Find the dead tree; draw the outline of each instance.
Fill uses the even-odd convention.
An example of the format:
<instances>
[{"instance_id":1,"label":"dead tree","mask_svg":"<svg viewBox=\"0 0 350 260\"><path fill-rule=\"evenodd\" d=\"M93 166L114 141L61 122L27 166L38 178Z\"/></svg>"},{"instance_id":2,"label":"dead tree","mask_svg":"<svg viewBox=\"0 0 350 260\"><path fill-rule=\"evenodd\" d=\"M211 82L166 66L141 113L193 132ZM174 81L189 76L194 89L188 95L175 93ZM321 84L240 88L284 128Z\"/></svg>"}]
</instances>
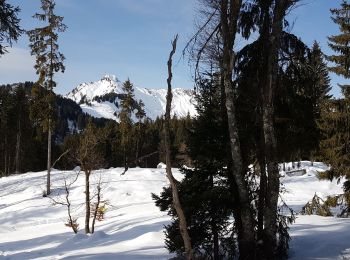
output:
<instances>
[{"instance_id":1,"label":"dead tree","mask_svg":"<svg viewBox=\"0 0 350 260\"><path fill-rule=\"evenodd\" d=\"M96 128L89 122L82 137L81 137L78 149L75 152L77 153L75 155L76 159L80 165L81 169L85 174L85 204L86 208L85 215L85 233L91 233L90 226L90 217L91 213L90 202L91 202L90 195L90 177L93 171L94 170L99 168L103 166L103 159L100 152L99 153L98 147L100 140Z\"/></svg>"},{"instance_id":2,"label":"dead tree","mask_svg":"<svg viewBox=\"0 0 350 260\"><path fill-rule=\"evenodd\" d=\"M64 224L68 227L71 227L74 233L77 233L78 231L79 224L77 222L77 218L74 218L72 215L72 207L70 199L70 191L71 187L77 180L79 176L79 171L74 179L74 180L68 183L66 178L64 179L64 183L65 197L63 201L59 199L56 199L52 197L49 198L53 201L53 205L62 205L67 207L68 220L66 224Z\"/></svg>"},{"instance_id":3,"label":"dead tree","mask_svg":"<svg viewBox=\"0 0 350 260\"><path fill-rule=\"evenodd\" d=\"M168 87L167 91L166 104L166 109L164 127L164 139L166 155L166 173L169 180L172 193L173 202L173 206L176 212L179 219L179 227L182 238L184 243L185 249L186 259L190 260L194 259L192 246L190 237L188 231L187 223L185 215L182 207L180 201L177 186L177 182L172 173L171 166L171 161L170 126L171 113L172 93L172 87L171 83L172 79L172 58L176 51L178 35L177 34L172 42L172 47L167 64L168 70L168 74L167 85Z\"/></svg>"},{"instance_id":4,"label":"dead tree","mask_svg":"<svg viewBox=\"0 0 350 260\"><path fill-rule=\"evenodd\" d=\"M97 184L96 191L96 195L97 199L95 204L93 206L92 216L93 218L91 228L91 233L94 233L95 229L96 218L97 219L99 220L99 213L101 212L100 207L100 206L102 202L102 196L101 192L102 188L102 178L100 174Z\"/></svg>"}]
</instances>

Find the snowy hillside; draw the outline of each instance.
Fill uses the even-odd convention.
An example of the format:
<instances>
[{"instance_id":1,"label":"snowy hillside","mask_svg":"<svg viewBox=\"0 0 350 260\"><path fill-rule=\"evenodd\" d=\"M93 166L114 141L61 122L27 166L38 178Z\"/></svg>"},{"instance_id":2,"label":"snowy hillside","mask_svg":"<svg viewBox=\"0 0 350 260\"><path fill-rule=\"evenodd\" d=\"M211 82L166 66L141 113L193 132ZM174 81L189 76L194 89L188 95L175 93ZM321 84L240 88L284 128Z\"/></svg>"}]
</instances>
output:
<instances>
[{"instance_id":1,"label":"snowy hillside","mask_svg":"<svg viewBox=\"0 0 350 260\"><path fill-rule=\"evenodd\" d=\"M164 247L164 241L163 226L170 222L170 218L156 207L151 198L151 192L159 194L163 186L168 185L164 169L130 169L125 175L121 176L121 168L96 171L92 177L92 190L99 176L103 178L103 200L107 200L107 210L104 221L97 223L95 235L85 235L82 230L76 236L69 228L64 226L67 219L65 206L53 206L50 199L42 197L46 176L46 172L30 173L0 179L0 259L113 259L169 259L171 256ZM349 259L350 255L350 220L331 217L307 216L298 216L296 222L291 228L290 234L292 238L290 253L291 259L299 260L314 259ZM314 174L327 168L322 164L317 162L312 167L309 162L302 162L302 167L308 171L305 176L282 177L281 181L286 191L283 195L284 200L297 211L316 193L321 197L341 193L341 183L318 180ZM84 208L81 204L84 200L84 179L82 174L72 187L71 194L74 206L74 214L83 230ZM65 178L72 179L76 174L72 171L56 171L52 173L54 199L58 199ZM181 178L181 173L174 169L175 177Z\"/></svg>"},{"instance_id":2,"label":"snowy hillside","mask_svg":"<svg viewBox=\"0 0 350 260\"><path fill-rule=\"evenodd\" d=\"M66 97L73 100L80 105L83 111L95 117L101 118L101 117L118 120L117 116L119 111L118 105L120 100L118 99L112 102L108 101L101 101L97 100L98 97L102 97L109 93L123 94L122 87L122 83L113 75L107 75L95 82L86 83L82 83L69 93L68 93ZM151 89L141 88L134 86L135 94L135 100L142 100L145 105L145 110L148 117L154 120L157 116L161 116L165 114L166 95L166 89ZM194 95L192 90L188 90L177 88L173 90L172 114L181 117L185 117L188 113L192 116L196 115Z\"/></svg>"}]
</instances>

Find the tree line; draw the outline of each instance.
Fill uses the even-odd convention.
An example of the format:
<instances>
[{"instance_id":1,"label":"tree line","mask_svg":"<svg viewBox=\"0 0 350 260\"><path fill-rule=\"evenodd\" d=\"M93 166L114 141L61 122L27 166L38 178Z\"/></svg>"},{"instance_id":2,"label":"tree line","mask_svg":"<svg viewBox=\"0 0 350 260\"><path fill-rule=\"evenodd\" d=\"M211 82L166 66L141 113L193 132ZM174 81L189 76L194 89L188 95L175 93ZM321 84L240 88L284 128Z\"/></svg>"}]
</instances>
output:
<instances>
[{"instance_id":1,"label":"tree line","mask_svg":"<svg viewBox=\"0 0 350 260\"><path fill-rule=\"evenodd\" d=\"M342 34L329 37L329 45L336 54L329 56L323 54L318 43L308 47L302 40L290 32L287 16L299 1L253 1L225 0L209 1L203 0L199 16L198 30L190 40L185 49L194 63L199 115L193 119L187 144L189 156L193 161L193 168L183 167L184 179L177 184L187 226L188 238L183 233L183 221L175 208L172 187L165 187L161 195L152 194L156 204L163 211L167 211L173 219L172 223L166 226L166 245L168 250L188 259L282 259L287 258L290 238L288 232L289 226L294 220L294 212L278 198L282 190L279 180L280 162L305 160L321 160L330 164L331 169L323 174L325 178L337 178L348 175L349 141L349 118L348 85L341 86L343 97L336 99L329 94L331 89L329 71L349 78L348 56L350 31L348 14L350 6L345 0L339 9L331 10L333 21L338 24ZM238 37L245 39L248 43L240 49L234 48ZM349 198L349 185L347 180L344 185L345 198Z\"/></svg>"},{"instance_id":2,"label":"tree line","mask_svg":"<svg viewBox=\"0 0 350 260\"><path fill-rule=\"evenodd\" d=\"M57 155L69 151L71 156L63 157L59 164L64 168L79 164L84 167L88 192L90 172L100 166L122 166L126 171L133 166L153 166L159 161L166 161L170 187L165 187L161 195L152 194L156 204L163 211L167 211L173 220L166 228L166 245L168 250L188 259L283 259L288 257L289 239L288 229L294 218L294 212L278 199L281 191L279 162L304 160L322 160L332 166L322 177L331 179L345 177L350 178L349 170L349 99L349 85L341 85L343 97L336 99L329 94L331 89L329 71L349 79L350 75L350 32L349 3L344 0L339 8L331 10L332 19L339 27L341 33L327 38L334 55L324 55L318 43L308 46L297 36L290 32L290 26L287 15L293 11L300 0L201 0L197 23L198 29L183 51L194 65L198 117L184 119L170 118L171 100L172 58L176 50L177 36L173 41L168 63L168 90L166 116L152 121L144 113L142 101L134 100L132 83L129 79L123 84L124 96L120 104L119 123L107 120L100 128L95 128L93 121L88 119L88 128L65 136L60 142L54 138L54 146L60 147ZM30 140L41 140L36 144L41 150L40 163L47 159L47 195L50 190L51 140L57 130L55 123L60 114L55 114L54 73L64 70L64 56L59 52L57 43L58 33L64 31L63 17L57 16L53 12L55 4L53 0L41 0L43 13L34 16L49 24L45 27L35 29L29 32L32 54L36 56L36 69L39 78L31 90L32 103L25 104L20 88L6 88L1 101L1 121L3 160L0 164L5 174L20 172L19 157L28 159L23 137L32 133ZM2 41L10 42L17 39L21 31L17 17L19 9L2 2L1 11L5 18L10 17L2 30ZM92 154L101 156L104 160L88 161L81 151L92 140L94 149ZM188 167L181 167L185 177L180 181L173 179L170 167L178 163L183 164L185 160ZM344 194L349 198L350 180L344 184ZM241 48L236 47L239 38L247 43ZM134 111L137 121L130 120ZM89 232L89 222L85 228ZM43 148L45 141L48 148Z\"/></svg>"}]
</instances>

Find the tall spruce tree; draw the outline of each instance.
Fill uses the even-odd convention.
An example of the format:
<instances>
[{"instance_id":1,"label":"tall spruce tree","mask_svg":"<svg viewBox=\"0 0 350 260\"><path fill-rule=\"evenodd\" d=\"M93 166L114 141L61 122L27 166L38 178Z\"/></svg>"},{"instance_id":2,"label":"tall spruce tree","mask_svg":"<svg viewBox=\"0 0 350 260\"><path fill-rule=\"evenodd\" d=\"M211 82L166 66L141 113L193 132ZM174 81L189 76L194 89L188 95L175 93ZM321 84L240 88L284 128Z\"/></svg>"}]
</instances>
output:
<instances>
[{"instance_id":1,"label":"tall spruce tree","mask_svg":"<svg viewBox=\"0 0 350 260\"><path fill-rule=\"evenodd\" d=\"M135 114L136 117L138 121L136 125L135 124L136 130L136 138L135 157L135 165L138 166L139 162L139 158L140 152L142 145L142 141L144 133L144 129L142 120L146 117L146 113L144 107L145 106L142 100L139 100L137 104L137 110Z\"/></svg>"},{"instance_id":2,"label":"tall spruce tree","mask_svg":"<svg viewBox=\"0 0 350 260\"><path fill-rule=\"evenodd\" d=\"M229 228L230 222L230 217L233 213L234 197L229 187L227 163L229 159L227 152L227 136L222 110L221 87L215 79L214 75L211 75L207 78L198 79L197 86L198 92L196 98L198 115L189 126L186 142L188 146L188 153L193 162L193 167L189 168L185 167L180 170L184 173L184 177L178 184L179 193L189 228L189 232L196 257L199 259L216 259L233 258L236 251L235 243L232 242L235 231ZM179 220L171 204L171 192L170 188L165 188L160 196L153 195L157 206L163 211L167 211L171 215L173 219L172 223L166 226L166 245L169 251L181 254L184 250L184 244L181 238L180 232L178 224Z\"/></svg>"},{"instance_id":3,"label":"tall spruce tree","mask_svg":"<svg viewBox=\"0 0 350 260\"><path fill-rule=\"evenodd\" d=\"M331 179L346 175L347 179L344 185L344 190L347 195L346 197L349 198L350 186L350 122L350 85L346 84L340 86L344 97L337 100L330 100L324 103L321 112L321 118L319 122L319 127L321 131L322 137L320 144L320 153L321 159L330 164L331 169L321 176ZM350 61L349 57L350 53L350 4L344 0L341 4L340 8L336 9L331 9L332 18L333 22L339 26L340 34L328 37L330 47L336 54L327 56L327 58L332 64L329 68L330 71L342 76L346 79L350 79ZM349 213L349 209L350 199L347 200Z\"/></svg>"},{"instance_id":4,"label":"tall spruce tree","mask_svg":"<svg viewBox=\"0 0 350 260\"><path fill-rule=\"evenodd\" d=\"M16 41L23 31L20 27L19 22L20 24L20 19L18 18L18 14L20 10L20 8L19 7L15 7L7 3L6 0L1 0L0 3L0 57L7 52L6 47L6 43L10 45L11 46L13 41Z\"/></svg>"},{"instance_id":5,"label":"tall spruce tree","mask_svg":"<svg viewBox=\"0 0 350 260\"><path fill-rule=\"evenodd\" d=\"M333 66L328 67L330 71L347 79L350 79L350 5L347 0L343 0L341 4L340 8L332 9L331 10L332 17L331 18L333 22L339 26L340 34L328 37L328 44L331 49L335 52L335 54L327 56L328 61L332 62ZM349 85L339 85L342 89L344 96L349 97L350 95Z\"/></svg>"},{"instance_id":6,"label":"tall spruce tree","mask_svg":"<svg viewBox=\"0 0 350 260\"><path fill-rule=\"evenodd\" d=\"M28 34L30 42L31 54L36 56L36 63L34 67L39 77L36 86L37 91L42 92L37 88L43 88L46 90L42 99L38 100L38 102L47 104L44 110L38 109L44 114L41 123L45 129L48 135L47 152L47 187L46 194L50 195L50 182L51 160L52 135L53 129L53 99L54 97L53 90L57 83L54 80L54 74L60 71L63 73L65 69L63 62L65 58L63 54L59 52L58 37L58 33L66 30L67 26L63 22L63 16L58 16L54 13L55 5L55 0L41 0L41 8L44 13L37 13L32 17L48 24L46 26L28 31Z\"/></svg>"},{"instance_id":7,"label":"tall spruce tree","mask_svg":"<svg viewBox=\"0 0 350 260\"><path fill-rule=\"evenodd\" d=\"M124 173L128 170L129 156L130 154L129 150L131 146L131 138L132 122L131 115L133 110L134 102L134 89L133 85L130 80L130 78L123 83L122 88L124 93L124 97L121 102L121 111L119 114L120 124L119 126L121 134L121 143L123 150L124 170L125 168Z\"/></svg>"}]
</instances>

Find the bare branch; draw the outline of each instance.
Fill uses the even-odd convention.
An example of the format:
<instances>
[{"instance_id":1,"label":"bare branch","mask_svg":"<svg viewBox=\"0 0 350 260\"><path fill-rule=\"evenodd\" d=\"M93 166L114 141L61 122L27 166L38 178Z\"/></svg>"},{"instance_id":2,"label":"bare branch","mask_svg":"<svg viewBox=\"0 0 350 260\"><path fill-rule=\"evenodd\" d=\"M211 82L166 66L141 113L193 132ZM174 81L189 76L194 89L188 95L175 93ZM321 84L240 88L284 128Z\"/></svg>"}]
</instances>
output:
<instances>
[{"instance_id":1,"label":"bare branch","mask_svg":"<svg viewBox=\"0 0 350 260\"><path fill-rule=\"evenodd\" d=\"M58 161L60 161L62 157L66 155L66 154L70 152L70 149L67 150L59 156L51 166L51 169L54 168L54 167Z\"/></svg>"}]
</instances>

